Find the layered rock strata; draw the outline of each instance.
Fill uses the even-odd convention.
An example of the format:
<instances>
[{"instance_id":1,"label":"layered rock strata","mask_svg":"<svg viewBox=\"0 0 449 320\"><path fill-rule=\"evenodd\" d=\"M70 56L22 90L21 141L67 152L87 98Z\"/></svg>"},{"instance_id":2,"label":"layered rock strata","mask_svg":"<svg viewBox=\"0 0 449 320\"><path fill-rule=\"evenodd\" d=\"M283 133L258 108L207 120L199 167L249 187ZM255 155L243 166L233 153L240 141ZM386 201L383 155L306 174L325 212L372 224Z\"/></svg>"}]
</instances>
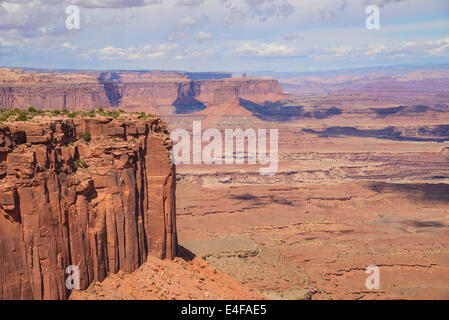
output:
<instances>
[{"instance_id":1,"label":"layered rock strata","mask_svg":"<svg viewBox=\"0 0 449 320\"><path fill-rule=\"evenodd\" d=\"M69 77L71 75L55 74L39 77L30 73L30 75L10 79L0 73L0 108L12 109L33 107L43 109L93 110L91 109L119 107L125 109L147 111L149 107L186 105L198 103L208 105L212 105L220 101L236 100L237 105L239 99L247 100L258 103L279 101L285 99L282 90L277 80L249 78L234 78L214 80L192 80L184 77L162 78L151 78L126 82L76 75L63 82L64 76Z\"/></svg>"},{"instance_id":2,"label":"layered rock strata","mask_svg":"<svg viewBox=\"0 0 449 320\"><path fill-rule=\"evenodd\" d=\"M23 122L7 123L0 126L0 299L66 299L70 293L66 286L66 268L73 265L80 269L80 289L88 288L89 284L121 271L130 272L137 268L151 256L171 259L176 255L177 243L175 213L175 168L170 159L171 142L165 124L158 118L147 120L138 119L118 120L106 118L72 119L43 118L37 123Z\"/></svg>"}]
</instances>

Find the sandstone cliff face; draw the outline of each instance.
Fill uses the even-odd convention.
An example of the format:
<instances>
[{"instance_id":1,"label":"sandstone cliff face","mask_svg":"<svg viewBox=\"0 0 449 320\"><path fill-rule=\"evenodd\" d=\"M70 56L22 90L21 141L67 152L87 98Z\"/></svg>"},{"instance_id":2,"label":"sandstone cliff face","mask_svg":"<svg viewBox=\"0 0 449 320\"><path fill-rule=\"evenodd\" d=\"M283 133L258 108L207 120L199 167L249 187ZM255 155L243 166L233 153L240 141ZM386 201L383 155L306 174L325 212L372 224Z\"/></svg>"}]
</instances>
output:
<instances>
[{"instance_id":1,"label":"sandstone cliff face","mask_svg":"<svg viewBox=\"0 0 449 320\"><path fill-rule=\"evenodd\" d=\"M165 105L171 105L175 103L177 99L189 96L194 96L194 94L191 90L191 81L183 79L178 80L168 81L154 81L144 82L126 83L118 85L118 87L122 94L121 107L126 108L129 106L150 105L156 106Z\"/></svg>"},{"instance_id":2,"label":"sandstone cliff face","mask_svg":"<svg viewBox=\"0 0 449 320\"><path fill-rule=\"evenodd\" d=\"M230 100L235 104L239 104L238 98L240 98L258 103L279 101L284 99L282 89L276 80L248 79L197 80L178 79L180 80L162 81L157 80L118 84L116 85L118 94L120 97L120 107L125 109L129 107L150 106L164 106L182 104L185 99L194 99L206 105L211 105L228 104ZM112 97L109 93L107 97Z\"/></svg>"},{"instance_id":3,"label":"sandstone cliff face","mask_svg":"<svg viewBox=\"0 0 449 320\"><path fill-rule=\"evenodd\" d=\"M224 87L234 86L236 89L238 97L247 100L258 103L279 101L284 99L282 89L277 80L272 80L249 78L242 78L238 79L212 80L205 80L195 81L197 99L207 104L213 103L215 94L217 90L220 90Z\"/></svg>"},{"instance_id":4,"label":"sandstone cliff face","mask_svg":"<svg viewBox=\"0 0 449 320\"><path fill-rule=\"evenodd\" d=\"M0 124L0 299L66 299L70 293L66 288L66 267L73 265L79 267L81 289L87 288L90 283L103 280L107 276L122 271L131 272L147 260L148 255L170 259L175 256L177 247L175 212L175 168L171 162L169 152L171 145L165 124L158 118L146 121L135 119L119 121L111 118L67 119L52 118L35 123L17 123ZM87 131L93 138L88 142L81 138Z\"/></svg>"},{"instance_id":5,"label":"sandstone cliff face","mask_svg":"<svg viewBox=\"0 0 449 320\"><path fill-rule=\"evenodd\" d=\"M0 86L0 107L9 109L20 108L27 108L31 106L42 109L61 109L66 108L70 110L90 110L102 107L105 108L112 105L109 99L104 85L96 84L72 85L67 84L59 85L37 84L33 85L4 85Z\"/></svg>"},{"instance_id":6,"label":"sandstone cliff face","mask_svg":"<svg viewBox=\"0 0 449 320\"><path fill-rule=\"evenodd\" d=\"M223 101L236 100L237 105L239 98L258 103L279 101L284 99L282 89L276 80L270 80L250 78L238 78L214 80L190 80L186 78L160 79L150 79L141 81L117 83L113 81L107 81L100 79L96 82L74 83L63 82L57 77L58 82L53 83L43 82L28 82L0 83L0 107L9 109L34 107L44 109L93 110L91 109L116 107L144 111L148 111L152 107L200 103L207 105L216 105L217 101Z\"/></svg>"}]
</instances>

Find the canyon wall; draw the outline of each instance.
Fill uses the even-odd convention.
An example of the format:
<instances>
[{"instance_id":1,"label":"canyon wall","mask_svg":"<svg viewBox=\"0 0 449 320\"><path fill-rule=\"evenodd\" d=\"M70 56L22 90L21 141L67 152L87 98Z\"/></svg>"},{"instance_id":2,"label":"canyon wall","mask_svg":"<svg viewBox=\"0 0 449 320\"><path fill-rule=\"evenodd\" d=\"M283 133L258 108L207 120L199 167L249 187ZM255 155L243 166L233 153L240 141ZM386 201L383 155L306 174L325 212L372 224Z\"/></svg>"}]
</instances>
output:
<instances>
[{"instance_id":1,"label":"canyon wall","mask_svg":"<svg viewBox=\"0 0 449 320\"><path fill-rule=\"evenodd\" d=\"M73 119L41 118L38 123L24 122L7 123L0 125L0 299L66 299L70 293L66 286L66 268L73 265L80 269L80 289L86 289L91 282L103 280L107 276L121 271L131 272L147 260L148 256L171 259L176 255L177 245L175 206L175 168L170 159L170 150L172 146L165 123L158 118L147 120L138 119L118 120L106 118Z\"/></svg>"},{"instance_id":2,"label":"canyon wall","mask_svg":"<svg viewBox=\"0 0 449 320\"><path fill-rule=\"evenodd\" d=\"M282 89L277 80L249 78L232 78L234 79L216 80L209 80L195 81L194 85L196 89L195 92L197 99L207 104L213 103L215 94L217 90L220 90L224 87L234 86L237 91L238 97L242 99L258 103L279 101L284 99Z\"/></svg>"},{"instance_id":3,"label":"canyon wall","mask_svg":"<svg viewBox=\"0 0 449 320\"><path fill-rule=\"evenodd\" d=\"M282 89L276 80L270 80L250 78L234 78L215 80L192 80L180 77L165 79L147 79L140 81L121 82L107 81L100 79L96 82L81 83L65 82L58 78L54 81L59 83L41 82L31 82L0 83L0 108L12 109L17 108L27 108L31 106L41 109L89 110L99 108L109 108L114 107L136 111L154 111L149 108L159 106L203 104L210 105L222 100L234 99L234 96L226 98L222 93L230 87L234 87L239 98L257 103L280 101L284 99ZM215 97L218 91L219 98ZM229 91L234 95L233 90Z\"/></svg>"},{"instance_id":4,"label":"canyon wall","mask_svg":"<svg viewBox=\"0 0 449 320\"><path fill-rule=\"evenodd\" d=\"M121 99L120 106L125 109L129 107L144 106L149 106L172 105L179 99L182 99L186 97L193 97L196 95L192 90L192 81L184 79L175 79L168 81L153 81L131 82L116 85L120 93Z\"/></svg>"},{"instance_id":5,"label":"canyon wall","mask_svg":"<svg viewBox=\"0 0 449 320\"><path fill-rule=\"evenodd\" d=\"M99 108L105 108L111 106L105 86L100 84L82 84L70 85L64 84L60 85L44 84L38 84L28 85L19 84L15 85L0 85L0 108L12 109L16 108L23 109L31 106L42 109L61 109L66 108L70 110L89 110Z\"/></svg>"}]
</instances>

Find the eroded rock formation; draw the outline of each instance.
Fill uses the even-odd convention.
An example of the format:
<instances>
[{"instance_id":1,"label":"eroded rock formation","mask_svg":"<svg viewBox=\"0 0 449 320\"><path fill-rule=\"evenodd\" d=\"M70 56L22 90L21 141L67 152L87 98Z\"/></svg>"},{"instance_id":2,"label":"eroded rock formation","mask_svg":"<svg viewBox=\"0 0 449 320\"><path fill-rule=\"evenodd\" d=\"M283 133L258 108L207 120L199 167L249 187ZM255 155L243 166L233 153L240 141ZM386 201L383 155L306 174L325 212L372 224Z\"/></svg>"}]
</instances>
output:
<instances>
[{"instance_id":1,"label":"eroded rock formation","mask_svg":"<svg viewBox=\"0 0 449 320\"><path fill-rule=\"evenodd\" d=\"M177 247L175 212L175 168L170 159L169 152L172 145L164 122L157 118L146 120L139 119L117 120L110 118L97 118L81 119L43 118L37 123L23 122L7 123L0 126L0 299L66 299L70 293L66 288L66 268L71 265L79 267L81 289L87 288L90 283L103 280L107 276L122 271L131 272L147 260L148 255L170 259L175 256Z\"/></svg>"}]
</instances>

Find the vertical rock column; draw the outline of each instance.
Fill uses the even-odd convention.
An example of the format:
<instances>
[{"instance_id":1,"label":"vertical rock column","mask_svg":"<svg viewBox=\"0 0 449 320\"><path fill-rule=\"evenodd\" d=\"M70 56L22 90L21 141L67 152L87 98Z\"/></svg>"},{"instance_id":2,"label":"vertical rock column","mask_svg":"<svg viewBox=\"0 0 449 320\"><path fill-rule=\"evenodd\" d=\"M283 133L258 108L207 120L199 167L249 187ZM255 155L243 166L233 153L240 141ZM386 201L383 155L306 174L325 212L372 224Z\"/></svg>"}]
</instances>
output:
<instances>
[{"instance_id":1,"label":"vertical rock column","mask_svg":"<svg viewBox=\"0 0 449 320\"><path fill-rule=\"evenodd\" d=\"M148 164L147 171L148 195L148 219L146 227L147 229L149 254L162 259L164 258L173 259L176 254L177 246L176 219L175 188L176 188L175 173L175 169L167 153L162 140L162 137L150 136L147 142L147 150L146 163Z\"/></svg>"}]
</instances>

